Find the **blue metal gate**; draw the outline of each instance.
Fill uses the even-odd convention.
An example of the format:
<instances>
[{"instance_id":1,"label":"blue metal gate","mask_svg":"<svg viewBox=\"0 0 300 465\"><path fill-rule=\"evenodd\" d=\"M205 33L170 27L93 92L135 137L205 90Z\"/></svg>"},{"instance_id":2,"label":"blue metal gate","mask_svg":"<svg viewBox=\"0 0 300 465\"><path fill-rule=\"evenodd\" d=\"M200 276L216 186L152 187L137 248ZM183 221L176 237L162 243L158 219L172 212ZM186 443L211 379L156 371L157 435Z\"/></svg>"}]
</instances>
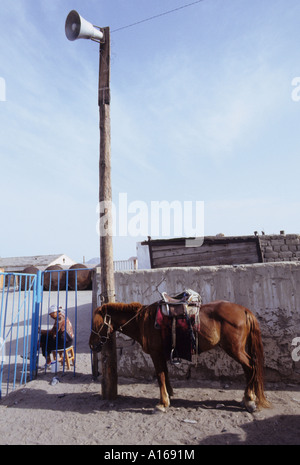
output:
<instances>
[{"instance_id":1,"label":"blue metal gate","mask_svg":"<svg viewBox=\"0 0 300 465\"><path fill-rule=\"evenodd\" d=\"M40 296L40 290L38 285L39 275L16 273L0 273L0 384L0 399L5 392L7 393L18 385L26 384L29 376L30 381L35 376L36 370L36 358L34 355L37 350L37 317L39 312ZM2 389L6 384L6 388Z\"/></svg>"},{"instance_id":2,"label":"blue metal gate","mask_svg":"<svg viewBox=\"0 0 300 465\"><path fill-rule=\"evenodd\" d=\"M39 360L40 355L41 329L49 330L54 322L50 321L48 309L53 304L64 309L66 319L71 317L74 334L73 346L75 357L72 369L75 376L76 368L78 298L78 274L83 272L83 268L72 270L54 270L38 271L37 275L20 273L0 273L0 398L16 387L36 378L38 372L39 362L46 371L47 366ZM66 332L65 334L62 371L65 372L65 362ZM71 278L72 278L71 297L69 292ZM84 269L85 272L92 271L88 269ZM91 303L91 317L92 315L92 301ZM56 360L58 348L56 346Z\"/></svg>"}]
</instances>

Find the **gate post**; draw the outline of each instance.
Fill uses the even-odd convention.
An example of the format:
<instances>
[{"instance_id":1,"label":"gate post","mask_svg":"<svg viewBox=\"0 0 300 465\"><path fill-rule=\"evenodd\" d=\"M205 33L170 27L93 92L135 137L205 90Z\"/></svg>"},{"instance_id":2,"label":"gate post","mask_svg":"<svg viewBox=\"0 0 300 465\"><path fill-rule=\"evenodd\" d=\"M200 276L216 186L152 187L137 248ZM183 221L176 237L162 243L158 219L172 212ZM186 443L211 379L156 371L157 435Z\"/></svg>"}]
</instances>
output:
<instances>
[{"instance_id":1,"label":"gate post","mask_svg":"<svg viewBox=\"0 0 300 465\"><path fill-rule=\"evenodd\" d=\"M33 301L32 316L31 337L30 360L30 380L36 377L37 373L37 355L38 333L38 329L40 306L41 302L42 290L42 274L40 270L39 270L36 276L33 291Z\"/></svg>"}]
</instances>

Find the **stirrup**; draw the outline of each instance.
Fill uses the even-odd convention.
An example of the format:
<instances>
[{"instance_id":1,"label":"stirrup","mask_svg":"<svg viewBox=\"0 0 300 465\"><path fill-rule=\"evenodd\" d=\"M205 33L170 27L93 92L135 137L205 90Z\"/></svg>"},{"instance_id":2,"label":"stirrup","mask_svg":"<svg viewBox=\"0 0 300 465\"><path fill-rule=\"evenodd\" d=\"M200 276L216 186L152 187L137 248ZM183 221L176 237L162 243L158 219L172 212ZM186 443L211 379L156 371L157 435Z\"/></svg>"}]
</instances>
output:
<instances>
[{"instance_id":1,"label":"stirrup","mask_svg":"<svg viewBox=\"0 0 300 465\"><path fill-rule=\"evenodd\" d=\"M177 357L178 358L174 358L173 355L173 353L175 349L176 348L172 349L170 356L170 363L174 365L178 365L181 364L181 359Z\"/></svg>"}]
</instances>

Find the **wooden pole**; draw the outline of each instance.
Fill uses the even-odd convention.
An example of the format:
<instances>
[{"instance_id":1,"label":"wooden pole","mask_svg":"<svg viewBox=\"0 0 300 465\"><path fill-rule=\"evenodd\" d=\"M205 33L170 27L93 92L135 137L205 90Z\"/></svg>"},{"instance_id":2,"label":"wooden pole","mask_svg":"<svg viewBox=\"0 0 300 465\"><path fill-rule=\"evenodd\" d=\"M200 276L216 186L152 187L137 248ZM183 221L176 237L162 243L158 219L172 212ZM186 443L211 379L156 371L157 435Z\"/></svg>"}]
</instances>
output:
<instances>
[{"instance_id":1,"label":"wooden pole","mask_svg":"<svg viewBox=\"0 0 300 465\"><path fill-rule=\"evenodd\" d=\"M108 27L102 29L104 33L104 39L100 46L99 75L99 91L98 95L100 124L100 149L99 172L99 198L100 204L106 208L100 208L100 224L103 223L103 231L100 227L101 293L101 297L102 303L115 302L114 268L113 263L112 224L112 213L111 204L112 200L111 177L111 142L110 119L110 31ZM114 333L103 347L101 355L102 367L102 398L108 400L114 400L117 396L117 368L116 339Z\"/></svg>"}]
</instances>

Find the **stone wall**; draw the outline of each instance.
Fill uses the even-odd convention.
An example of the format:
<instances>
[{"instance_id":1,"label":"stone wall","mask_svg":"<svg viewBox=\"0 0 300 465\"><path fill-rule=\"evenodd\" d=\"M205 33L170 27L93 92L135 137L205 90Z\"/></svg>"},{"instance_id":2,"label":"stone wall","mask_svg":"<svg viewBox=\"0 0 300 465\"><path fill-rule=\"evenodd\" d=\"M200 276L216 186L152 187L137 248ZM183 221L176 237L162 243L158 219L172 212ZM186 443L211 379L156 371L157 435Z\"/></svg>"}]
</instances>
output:
<instances>
[{"instance_id":1,"label":"stone wall","mask_svg":"<svg viewBox=\"0 0 300 465\"><path fill-rule=\"evenodd\" d=\"M294 261L300 261L300 236L297 234L290 234L288 235L283 234L279 235L265 235L259 236L264 262Z\"/></svg>"},{"instance_id":2,"label":"stone wall","mask_svg":"<svg viewBox=\"0 0 300 465\"><path fill-rule=\"evenodd\" d=\"M300 336L300 262L282 262L249 265L178 268L168 268L153 270L140 270L132 272L115 273L115 280L117 301L129 302L138 301L144 304L148 304L160 299L160 292L166 291L170 294L177 293L187 288L191 288L201 294L203 303L219 299L223 299L235 302L249 308L257 317L261 328L265 355L266 376L269 381L283 379L292 382L300 382L300 362L292 360L293 339ZM171 376L176 377L238 377L243 374L239 364L235 362L220 349L216 349L200 355L196 363L183 362L178 367L170 366ZM121 376L152 377L154 372L153 366L150 357L143 353L138 344L132 345L132 341L121 334L117 339L119 364L118 369ZM95 305L100 294L99 275L95 281L94 293Z\"/></svg>"}]
</instances>

